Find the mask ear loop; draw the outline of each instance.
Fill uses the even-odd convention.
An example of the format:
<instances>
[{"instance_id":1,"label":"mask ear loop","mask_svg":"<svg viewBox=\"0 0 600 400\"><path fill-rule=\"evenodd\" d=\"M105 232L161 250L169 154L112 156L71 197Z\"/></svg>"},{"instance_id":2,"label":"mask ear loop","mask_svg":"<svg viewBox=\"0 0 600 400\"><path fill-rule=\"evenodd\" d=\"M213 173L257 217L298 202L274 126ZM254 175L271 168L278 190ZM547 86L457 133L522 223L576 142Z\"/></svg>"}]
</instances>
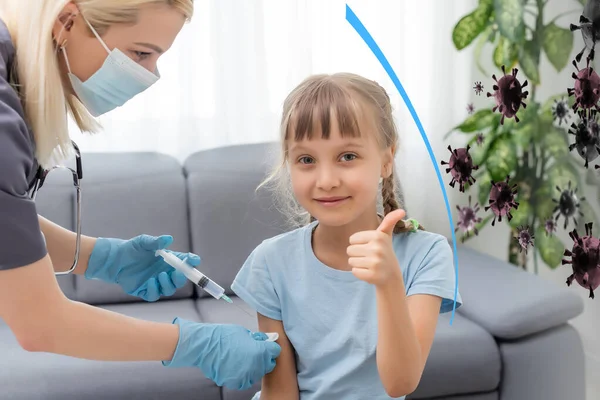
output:
<instances>
[{"instance_id":1,"label":"mask ear loop","mask_svg":"<svg viewBox=\"0 0 600 400\"><path fill-rule=\"evenodd\" d=\"M97 32L89 22L83 15L81 15L83 19L89 27L92 32L93 33L104 48L110 55L111 51L101 38Z\"/></svg>"},{"instance_id":2,"label":"mask ear loop","mask_svg":"<svg viewBox=\"0 0 600 400\"><path fill-rule=\"evenodd\" d=\"M66 38L61 45L60 47L60 51L61 51L65 59L65 62L69 73L73 73L71 71L70 64L65 49L67 41Z\"/></svg>"}]
</instances>

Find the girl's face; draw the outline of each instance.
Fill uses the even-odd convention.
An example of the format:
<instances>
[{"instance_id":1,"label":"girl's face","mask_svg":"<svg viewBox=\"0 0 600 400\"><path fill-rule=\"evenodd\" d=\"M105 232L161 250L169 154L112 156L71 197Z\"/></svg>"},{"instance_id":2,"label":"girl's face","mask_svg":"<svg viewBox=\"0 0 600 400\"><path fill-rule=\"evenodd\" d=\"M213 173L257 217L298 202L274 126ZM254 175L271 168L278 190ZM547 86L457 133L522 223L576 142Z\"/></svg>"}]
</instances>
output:
<instances>
[{"instance_id":1,"label":"girl's face","mask_svg":"<svg viewBox=\"0 0 600 400\"><path fill-rule=\"evenodd\" d=\"M376 203L379 192L379 177L388 177L392 171L393 155L391 149L382 150L376 140L372 128L361 126L362 135L358 137L342 137L336 118L332 118L331 133L329 139L323 139L321 134L313 132L312 139L297 141L290 140L288 147L288 159L294 195L302 207L318 220L320 225L340 227L362 219L371 220L376 212Z\"/></svg>"}]
</instances>

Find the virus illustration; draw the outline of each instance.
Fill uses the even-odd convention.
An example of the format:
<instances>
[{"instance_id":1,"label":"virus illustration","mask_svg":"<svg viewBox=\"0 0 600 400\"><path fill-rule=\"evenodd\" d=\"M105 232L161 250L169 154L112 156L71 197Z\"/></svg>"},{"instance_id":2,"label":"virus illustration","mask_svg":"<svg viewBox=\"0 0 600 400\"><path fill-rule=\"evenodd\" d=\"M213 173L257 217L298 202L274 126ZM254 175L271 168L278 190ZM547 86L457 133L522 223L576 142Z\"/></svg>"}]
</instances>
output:
<instances>
[{"instance_id":1,"label":"virus illustration","mask_svg":"<svg viewBox=\"0 0 600 400\"><path fill-rule=\"evenodd\" d=\"M505 67L503 64L502 69L504 76L497 80L496 76L492 74L492 78L498 83L494 85L493 84L494 94L487 92L487 97L494 97L496 101L496 106L493 107L492 111L496 111L497 108L502 115L500 123L503 125L505 117L510 118L514 117L515 121L520 122L516 114L521 106L526 109L526 105L523 101L529 93L528 91L523 92L522 89L528 85L528 81L526 79L522 85L517 78L518 68L513 68L511 75L506 75Z\"/></svg>"},{"instance_id":2,"label":"virus illustration","mask_svg":"<svg viewBox=\"0 0 600 400\"><path fill-rule=\"evenodd\" d=\"M478 133L476 136L476 142L478 146L481 146L483 144L484 140L484 135L482 133Z\"/></svg>"},{"instance_id":3,"label":"virus illustration","mask_svg":"<svg viewBox=\"0 0 600 400\"><path fill-rule=\"evenodd\" d=\"M572 123L569 133L570 134L575 136L575 143L569 145L569 152L576 148L578 154L585 160L585 168L588 168L589 162L595 160L600 154L600 140L599 133L600 131L598 123L596 119L596 110L592 110L587 117L582 109L579 112L580 119L579 123Z\"/></svg>"},{"instance_id":4,"label":"virus illustration","mask_svg":"<svg viewBox=\"0 0 600 400\"><path fill-rule=\"evenodd\" d=\"M552 213L556 213L555 220L556 222L561 215L565 217L564 230L568 226L569 217L573 219L575 225L577 225L577 220L575 217L576 212L579 212L580 217L585 215L578 209L580 207L580 203L577 197L577 187L573 191L571 188L571 181L569 181L567 190L561 190L559 186L555 187L561 194L558 200L552 198L553 202L557 203ZM585 201L585 197L581 197L581 201Z\"/></svg>"},{"instance_id":5,"label":"virus illustration","mask_svg":"<svg viewBox=\"0 0 600 400\"><path fill-rule=\"evenodd\" d=\"M476 94L476 95L480 95L483 92L484 88L484 87L480 81L476 81L473 88Z\"/></svg>"},{"instance_id":6,"label":"virus illustration","mask_svg":"<svg viewBox=\"0 0 600 400\"><path fill-rule=\"evenodd\" d=\"M518 242L520 246L520 253L524 250L526 255L529 246L534 246L534 234L530 230L529 226L524 227L519 227L517 236L515 238Z\"/></svg>"},{"instance_id":7,"label":"virus illustration","mask_svg":"<svg viewBox=\"0 0 600 400\"><path fill-rule=\"evenodd\" d=\"M459 212L459 221L455 230L456 233L460 228L465 234L461 241L464 243L465 238L470 236L473 231L475 235L478 235L478 230L476 224L481 222L482 218L477 216L477 214L480 209L478 202L472 208L471 203L471 196L469 196L468 201L468 206L461 207L457 205L456 207Z\"/></svg>"},{"instance_id":8,"label":"virus illustration","mask_svg":"<svg viewBox=\"0 0 600 400\"><path fill-rule=\"evenodd\" d=\"M559 126L561 125L563 120L567 120L570 116L570 113L568 103L563 99L560 100L556 99L552 108L552 113L555 120L558 119Z\"/></svg>"},{"instance_id":9,"label":"virus illustration","mask_svg":"<svg viewBox=\"0 0 600 400\"><path fill-rule=\"evenodd\" d=\"M593 68L588 66L583 69L579 69L575 60L573 60L573 64L578 71L577 75L574 71L571 78L575 79L574 87L567 89L569 97L575 95L575 101L572 109L577 112L579 108L586 110L593 108L600 110L600 107L596 104L600 98L600 78Z\"/></svg>"},{"instance_id":10,"label":"virus illustration","mask_svg":"<svg viewBox=\"0 0 600 400\"><path fill-rule=\"evenodd\" d=\"M572 31L581 30L584 43L584 47L576 57L577 62L580 61L586 49L590 51L587 57L588 63L594 59L596 42L600 37L599 25L600 21L600 4L594 0L589 0L585 6L582 14L579 19L579 26L570 23L570 30Z\"/></svg>"},{"instance_id":11,"label":"virus illustration","mask_svg":"<svg viewBox=\"0 0 600 400\"><path fill-rule=\"evenodd\" d=\"M545 222L544 226L546 233L547 236L551 236L556 230L557 225L553 218L548 218Z\"/></svg>"},{"instance_id":12,"label":"virus illustration","mask_svg":"<svg viewBox=\"0 0 600 400\"><path fill-rule=\"evenodd\" d=\"M469 103L466 108L468 113L469 114L473 114L473 113L475 109L473 104L471 103Z\"/></svg>"},{"instance_id":13,"label":"virus illustration","mask_svg":"<svg viewBox=\"0 0 600 400\"><path fill-rule=\"evenodd\" d=\"M449 185L454 188L457 181L459 184L460 193L465 191L464 185L467 183L472 186L476 181L476 179L472 177L473 170L477 170L479 166L474 165L471 155L469 154L470 144L465 148L461 148L452 150L451 146L449 144L448 149L452 154L448 162L442 160L441 165L449 165L446 169L446 173L451 173L452 179Z\"/></svg>"},{"instance_id":14,"label":"virus illustration","mask_svg":"<svg viewBox=\"0 0 600 400\"><path fill-rule=\"evenodd\" d=\"M495 225L496 218L498 218L498 222L501 222L503 216L507 216L509 221L513 218L510 212L513 208L518 210L519 203L514 200L517 193L517 184L514 184L511 188L509 185L510 176L507 176L506 181L497 182L491 181L492 187L490 191L489 201L489 205L485 207L485 212L490 208L495 215L491 225Z\"/></svg>"},{"instance_id":15,"label":"virus illustration","mask_svg":"<svg viewBox=\"0 0 600 400\"><path fill-rule=\"evenodd\" d=\"M569 287L575 279L582 288L589 289L589 298L594 299L594 290L600 286L600 240L592 236L592 222L585 224L586 236L580 237L575 229L568 234L573 240L573 245L572 250L566 249L563 255L571 257L571 260L562 259L562 265L571 264L573 273L567 278L566 283Z\"/></svg>"}]
</instances>

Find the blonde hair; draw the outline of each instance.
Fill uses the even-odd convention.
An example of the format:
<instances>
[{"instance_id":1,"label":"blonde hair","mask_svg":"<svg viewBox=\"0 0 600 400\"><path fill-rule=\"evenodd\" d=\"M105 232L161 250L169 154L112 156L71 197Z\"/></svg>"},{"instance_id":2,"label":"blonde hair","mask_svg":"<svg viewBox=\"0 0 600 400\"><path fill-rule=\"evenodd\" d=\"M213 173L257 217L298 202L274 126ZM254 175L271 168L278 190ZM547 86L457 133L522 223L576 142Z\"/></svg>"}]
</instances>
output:
<instances>
[{"instance_id":1,"label":"blonde hair","mask_svg":"<svg viewBox=\"0 0 600 400\"><path fill-rule=\"evenodd\" d=\"M352 73L338 73L333 75L321 74L310 76L298 85L285 99L280 128L280 161L266 179L257 188L272 184L280 211L289 217L292 225L304 225L315 220L298 203L294 197L287 163L288 159L288 144L290 140L298 141L312 138L315 132L321 132L322 138L329 139L331 127L331 119L336 117L341 135L355 137L362 135L358 121L363 117L369 118L375 125L376 139L382 149L396 147L399 142L397 130L393 119L391 102L387 93L378 83ZM381 187L380 207L385 215L399 208L402 204L400 185L396 178L395 165L390 175L382 180ZM413 228L411 222L399 221L394 229L394 233L407 232ZM420 224L418 229L425 230Z\"/></svg>"},{"instance_id":2,"label":"blonde hair","mask_svg":"<svg viewBox=\"0 0 600 400\"><path fill-rule=\"evenodd\" d=\"M33 132L36 146L36 157L43 168L52 167L72 154L72 144L69 136L67 112L72 116L79 129L84 132L98 132L100 125L77 98L71 95L64 89L57 56L59 45L55 41L52 34L53 26L63 8L72 1L76 4L83 15L101 36L110 24L125 23L135 23L140 6L155 4L167 4L182 12L188 21L193 15L193 0L1 0L0 5L0 17L7 26L16 49L16 54L11 83L19 93L25 110L26 121Z\"/></svg>"}]
</instances>

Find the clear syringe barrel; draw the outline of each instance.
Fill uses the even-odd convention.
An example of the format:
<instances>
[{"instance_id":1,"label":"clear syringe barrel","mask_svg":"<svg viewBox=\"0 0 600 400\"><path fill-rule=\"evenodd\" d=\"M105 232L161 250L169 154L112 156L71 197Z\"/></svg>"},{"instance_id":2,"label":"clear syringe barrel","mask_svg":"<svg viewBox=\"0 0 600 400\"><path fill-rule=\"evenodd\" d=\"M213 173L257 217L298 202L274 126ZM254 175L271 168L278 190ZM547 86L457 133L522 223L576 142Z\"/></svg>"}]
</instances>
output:
<instances>
[{"instance_id":1,"label":"clear syringe barrel","mask_svg":"<svg viewBox=\"0 0 600 400\"><path fill-rule=\"evenodd\" d=\"M202 277L198 283L198 287L199 286L204 290L213 296L214 298L219 299L223 296L224 292L224 289L213 281L208 278L205 276Z\"/></svg>"},{"instance_id":2,"label":"clear syringe barrel","mask_svg":"<svg viewBox=\"0 0 600 400\"><path fill-rule=\"evenodd\" d=\"M191 265L175 256L175 255L164 250L156 250L156 256L162 256L165 261L176 269L181 272L191 281L210 294L216 299L220 299L224 294L224 289Z\"/></svg>"}]
</instances>

